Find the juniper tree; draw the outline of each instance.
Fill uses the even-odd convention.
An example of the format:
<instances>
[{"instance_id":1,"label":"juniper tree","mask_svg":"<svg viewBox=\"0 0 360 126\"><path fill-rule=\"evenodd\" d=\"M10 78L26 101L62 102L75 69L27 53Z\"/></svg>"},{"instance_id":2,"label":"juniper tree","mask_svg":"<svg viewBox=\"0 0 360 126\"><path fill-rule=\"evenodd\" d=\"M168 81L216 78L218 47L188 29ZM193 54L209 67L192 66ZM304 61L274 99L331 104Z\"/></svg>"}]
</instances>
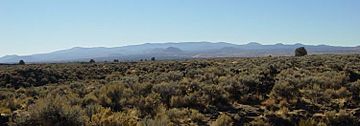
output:
<instances>
[{"instance_id":1,"label":"juniper tree","mask_svg":"<svg viewBox=\"0 0 360 126\"><path fill-rule=\"evenodd\" d=\"M307 55L307 50L303 47L299 47L301 48L297 48L295 51L295 56L303 56Z\"/></svg>"},{"instance_id":2,"label":"juniper tree","mask_svg":"<svg viewBox=\"0 0 360 126\"><path fill-rule=\"evenodd\" d=\"M24 60L20 60L19 63L19 65L25 65L25 64Z\"/></svg>"}]
</instances>

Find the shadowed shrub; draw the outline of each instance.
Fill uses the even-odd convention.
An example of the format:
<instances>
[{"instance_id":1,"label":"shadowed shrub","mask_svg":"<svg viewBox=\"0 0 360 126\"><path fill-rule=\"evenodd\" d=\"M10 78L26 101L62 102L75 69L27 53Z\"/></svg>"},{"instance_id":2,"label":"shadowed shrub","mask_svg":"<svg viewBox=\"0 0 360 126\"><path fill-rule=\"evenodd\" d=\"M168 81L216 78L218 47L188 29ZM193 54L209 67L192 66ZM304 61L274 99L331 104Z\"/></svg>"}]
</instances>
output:
<instances>
[{"instance_id":1,"label":"shadowed shrub","mask_svg":"<svg viewBox=\"0 0 360 126\"><path fill-rule=\"evenodd\" d=\"M295 56L303 56L307 55L307 50L303 47L299 47L301 48L297 48L295 51Z\"/></svg>"}]
</instances>

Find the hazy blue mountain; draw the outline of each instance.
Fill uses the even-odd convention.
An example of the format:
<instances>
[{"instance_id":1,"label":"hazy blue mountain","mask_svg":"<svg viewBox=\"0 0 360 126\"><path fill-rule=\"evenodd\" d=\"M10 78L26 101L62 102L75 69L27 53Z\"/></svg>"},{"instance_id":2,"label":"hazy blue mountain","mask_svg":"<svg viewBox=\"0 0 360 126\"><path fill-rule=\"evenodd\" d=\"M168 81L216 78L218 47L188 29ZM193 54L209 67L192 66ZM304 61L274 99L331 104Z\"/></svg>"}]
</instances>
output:
<instances>
[{"instance_id":1,"label":"hazy blue mountain","mask_svg":"<svg viewBox=\"0 0 360 126\"><path fill-rule=\"evenodd\" d=\"M180 49L184 51L203 51L211 49L217 49L225 47L229 47L236 46L238 45L222 42L213 43L211 42L184 42L178 43L171 42L167 43L149 43L137 45L133 45L116 48L127 52L128 53L133 53L141 51L146 51L161 48L165 48L172 47ZM135 49L137 50L134 50Z\"/></svg>"},{"instance_id":2,"label":"hazy blue mountain","mask_svg":"<svg viewBox=\"0 0 360 126\"><path fill-rule=\"evenodd\" d=\"M335 54L360 53L360 47L343 47L324 45L304 45L299 43L290 45L280 43L272 45L264 45L254 42L247 43L249 44L239 45L222 42L184 42L176 43L170 42L172 43L148 43L144 44L110 48L101 47L91 48L87 48L77 47L65 50L62 50L49 53L29 55L28 56L8 55L0 58L0 63L16 63L20 60L24 60L27 62L62 62L83 61L87 61L90 59L94 59L104 61L106 60L111 61L114 59L127 60L149 59L151 57L155 57L158 59L172 59L191 58L214 57L247 57L266 56L271 55L275 56L286 55L293 55L295 49L299 47L304 47L308 50L309 54Z\"/></svg>"},{"instance_id":3,"label":"hazy blue mountain","mask_svg":"<svg viewBox=\"0 0 360 126\"><path fill-rule=\"evenodd\" d=\"M165 48L157 48L150 51L147 53L158 53L162 54L165 53L174 54L178 54L184 52L180 49L175 47L169 47Z\"/></svg>"}]
</instances>

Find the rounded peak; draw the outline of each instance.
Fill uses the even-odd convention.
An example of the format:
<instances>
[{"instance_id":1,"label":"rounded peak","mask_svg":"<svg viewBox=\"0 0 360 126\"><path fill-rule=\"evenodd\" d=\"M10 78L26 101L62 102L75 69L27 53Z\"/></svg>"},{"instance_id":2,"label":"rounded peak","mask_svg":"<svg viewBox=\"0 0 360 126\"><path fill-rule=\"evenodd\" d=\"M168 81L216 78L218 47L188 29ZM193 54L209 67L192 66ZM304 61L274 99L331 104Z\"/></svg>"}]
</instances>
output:
<instances>
[{"instance_id":1,"label":"rounded peak","mask_svg":"<svg viewBox=\"0 0 360 126\"><path fill-rule=\"evenodd\" d=\"M72 47L74 48L70 48L73 49L85 49L82 47Z\"/></svg>"},{"instance_id":2,"label":"rounded peak","mask_svg":"<svg viewBox=\"0 0 360 126\"><path fill-rule=\"evenodd\" d=\"M230 43L224 42L217 42L215 43L222 44L228 44Z\"/></svg>"},{"instance_id":3,"label":"rounded peak","mask_svg":"<svg viewBox=\"0 0 360 126\"><path fill-rule=\"evenodd\" d=\"M170 46L170 47L165 48L167 49L178 49L178 48Z\"/></svg>"},{"instance_id":4,"label":"rounded peak","mask_svg":"<svg viewBox=\"0 0 360 126\"><path fill-rule=\"evenodd\" d=\"M300 43L296 43L293 45L302 46L304 45Z\"/></svg>"},{"instance_id":5,"label":"rounded peak","mask_svg":"<svg viewBox=\"0 0 360 126\"><path fill-rule=\"evenodd\" d=\"M20 55L13 54L11 55L4 55L7 57L14 56L18 56Z\"/></svg>"},{"instance_id":6,"label":"rounded peak","mask_svg":"<svg viewBox=\"0 0 360 126\"><path fill-rule=\"evenodd\" d=\"M324 44L320 44L317 46L321 46L324 47L329 45Z\"/></svg>"},{"instance_id":7,"label":"rounded peak","mask_svg":"<svg viewBox=\"0 0 360 126\"><path fill-rule=\"evenodd\" d=\"M258 45L262 45L262 44L255 42L250 42L247 44L245 45L254 45L254 46Z\"/></svg>"},{"instance_id":8,"label":"rounded peak","mask_svg":"<svg viewBox=\"0 0 360 126\"><path fill-rule=\"evenodd\" d=\"M181 49L174 47L168 47L164 50L169 51L183 51Z\"/></svg>"},{"instance_id":9,"label":"rounded peak","mask_svg":"<svg viewBox=\"0 0 360 126\"><path fill-rule=\"evenodd\" d=\"M18 55L12 54L14 55L6 55L0 58L8 58L15 57L19 57L19 55Z\"/></svg>"}]
</instances>

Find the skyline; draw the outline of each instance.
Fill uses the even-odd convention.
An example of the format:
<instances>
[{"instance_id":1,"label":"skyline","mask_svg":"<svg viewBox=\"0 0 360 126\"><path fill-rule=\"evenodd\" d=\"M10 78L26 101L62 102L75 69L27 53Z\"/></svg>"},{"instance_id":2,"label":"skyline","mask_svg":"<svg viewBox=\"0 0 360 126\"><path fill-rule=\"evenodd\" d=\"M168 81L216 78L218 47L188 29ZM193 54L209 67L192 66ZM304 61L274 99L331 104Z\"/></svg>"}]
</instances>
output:
<instances>
[{"instance_id":1,"label":"skyline","mask_svg":"<svg viewBox=\"0 0 360 126\"><path fill-rule=\"evenodd\" d=\"M22 0L2 0L0 4L0 56L16 54L21 55L44 53L76 47L115 47L148 43L181 42L197 42L201 41L218 42L227 42L237 44L245 44L251 42L257 42L263 44L274 44L278 43L291 44L300 43L314 45L324 44L338 46L360 46L360 15L356 14L360 11L360 1L354 0L341 1L335 0L325 0L313 1L309 0L295 1L280 0L276 1L248 0L241 1L233 0L222 1L210 0L200 0L196 1L186 0L179 0L169 1L161 0L149 1L141 0L137 1L125 0L120 1L70 0L53 1L39 0L28 1Z\"/></svg>"},{"instance_id":2,"label":"skyline","mask_svg":"<svg viewBox=\"0 0 360 126\"><path fill-rule=\"evenodd\" d=\"M98 48L105 48L109 49L114 48L119 48L129 46L136 46L150 44L155 44L153 45L160 44L166 44L179 43L177 44L184 43L182 44L189 43L221 43L232 44L240 46L252 44L259 44L265 46L274 46L278 44L289 45L294 46L298 44L300 44L306 46L321 46L323 45L335 47L360 47L360 45L350 46L338 46L323 44L316 44L310 45L312 44L294 43L280 43L268 44L264 44L256 42L250 42L242 44L238 44L229 42L214 42L204 41L200 41L198 42L161 42L147 43L135 44L131 44L123 46L119 46L115 47L114 46L108 47L103 46L91 47L85 47L77 46L69 48L64 49L52 50L48 52L44 52L36 53L21 55L15 54L11 54L0 56L0 58L6 56L29 56L41 54L48 54L61 51L66 51L77 48L89 49Z\"/></svg>"}]
</instances>

